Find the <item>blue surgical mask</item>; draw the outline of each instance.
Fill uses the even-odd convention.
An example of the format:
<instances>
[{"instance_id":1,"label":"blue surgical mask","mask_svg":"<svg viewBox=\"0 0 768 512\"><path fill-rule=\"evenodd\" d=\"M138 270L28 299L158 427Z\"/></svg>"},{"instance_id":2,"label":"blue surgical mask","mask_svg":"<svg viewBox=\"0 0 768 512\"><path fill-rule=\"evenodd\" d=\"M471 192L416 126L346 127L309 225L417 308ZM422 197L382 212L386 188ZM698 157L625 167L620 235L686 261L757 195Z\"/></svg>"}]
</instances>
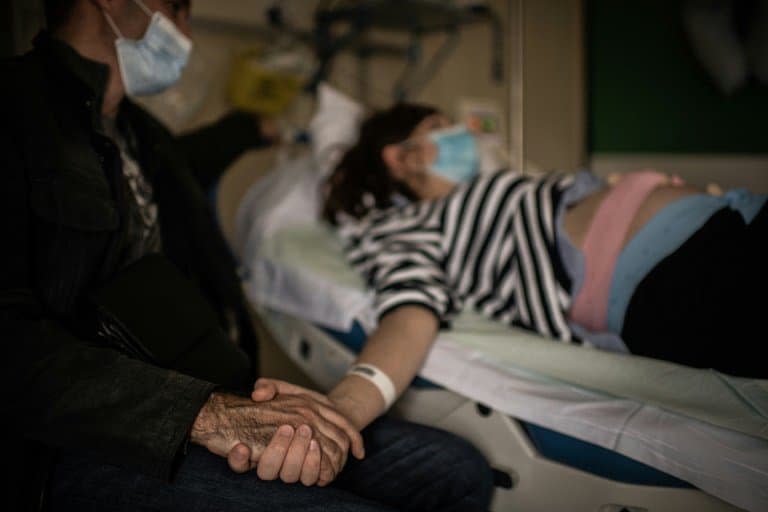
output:
<instances>
[{"instance_id":1,"label":"blue surgical mask","mask_svg":"<svg viewBox=\"0 0 768 512\"><path fill-rule=\"evenodd\" d=\"M437 155L435 159L428 167L431 171L452 181L459 183L467 181L474 177L479 172L479 155L476 137L463 125L457 125L450 127L433 131L428 134L428 138L434 143L437 149Z\"/></svg>"},{"instance_id":2,"label":"blue surgical mask","mask_svg":"<svg viewBox=\"0 0 768 512\"><path fill-rule=\"evenodd\" d=\"M152 19L142 39L134 40L124 38L115 23L105 11L105 17L118 37L115 42L119 66L124 87L127 94L133 96L144 96L159 93L176 83L188 61L192 46L191 40L181 32L171 20L159 12L152 13L140 0L133 0Z\"/></svg>"}]
</instances>

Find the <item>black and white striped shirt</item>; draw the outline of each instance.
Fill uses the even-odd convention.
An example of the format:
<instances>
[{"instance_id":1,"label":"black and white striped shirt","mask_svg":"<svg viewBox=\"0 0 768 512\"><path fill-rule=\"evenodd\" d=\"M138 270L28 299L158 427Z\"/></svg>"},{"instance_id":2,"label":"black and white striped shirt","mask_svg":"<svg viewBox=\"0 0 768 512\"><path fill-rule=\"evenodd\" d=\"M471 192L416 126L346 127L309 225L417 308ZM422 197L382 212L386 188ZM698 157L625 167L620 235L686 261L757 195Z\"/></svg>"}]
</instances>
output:
<instances>
[{"instance_id":1,"label":"black and white striped shirt","mask_svg":"<svg viewBox=\"0 0 768 512\"><path fill-rule=\"evenodd\" d=\"M556 244L555 216L562 194L573 181L573 176L558 174L536 177L509 172L502 172L460 185L447 196L436 201L423 201L373 212L360 220L342 222L339 230L348 259L376 292L375 308L379 318L397 306L417 304L431 309L445 326L462 308L472 308L487 316L509 324L525 327L544 335L566 341L574 340L567 319L567 312L570 306L570 280L561 265Z\"/></svg>"}]
</instances>

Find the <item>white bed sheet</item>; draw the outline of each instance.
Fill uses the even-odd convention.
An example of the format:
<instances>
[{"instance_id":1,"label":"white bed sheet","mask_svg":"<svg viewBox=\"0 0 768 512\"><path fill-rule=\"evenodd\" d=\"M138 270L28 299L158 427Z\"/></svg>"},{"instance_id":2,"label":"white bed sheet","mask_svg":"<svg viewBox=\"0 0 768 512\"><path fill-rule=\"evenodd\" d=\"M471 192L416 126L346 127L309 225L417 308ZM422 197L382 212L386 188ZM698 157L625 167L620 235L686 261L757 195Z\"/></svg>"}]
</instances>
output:
<instances>
[{"instance_id":1,"label":"white bed sheet","mask_svg":"<svg viewBox=\"0 0 768 512\"><path fill-rule=\"evenodd\" d=\"M450 332L441 334L419 375L505 413L618 452L690 482L706 492L748 510L768 510L768 381L732 378L712 371L688 369L671 363L550 342L538 336L463 314ZM359 277L347 266L333 233L313 220L319 204L315 195L319 181L312 171L312 156L282 164L278 178L269 178L250 189L238 212L236 252L240 255L246 293L253 302L338 330L346 330L357 320L369 331L375 324L370 308L371 298Z\"/></svg>"}]
</instances>

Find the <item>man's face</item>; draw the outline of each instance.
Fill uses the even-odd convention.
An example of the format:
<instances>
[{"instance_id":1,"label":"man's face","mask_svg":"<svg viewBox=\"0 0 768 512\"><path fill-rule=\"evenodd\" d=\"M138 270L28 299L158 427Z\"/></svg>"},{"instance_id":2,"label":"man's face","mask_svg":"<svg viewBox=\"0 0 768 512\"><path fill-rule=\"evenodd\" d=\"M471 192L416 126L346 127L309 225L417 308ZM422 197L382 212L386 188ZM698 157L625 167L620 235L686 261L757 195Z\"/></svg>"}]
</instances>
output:
<instances>
[{"instance_id":1,"label":"man's face","mask_svg":"<svg viewBox=\"0 0 768 512\"><path fill-rule=\"evenodd\" d=\"M118 26L125 37L131 39L141 39L149 25L150 19L134 0L125 0L121 10L115 16ZM190 0L143 0L145 6L152 12L160 12L172 21L186 36L190 37L189 17L190 5Z\"/></svg>"}]
</instances>

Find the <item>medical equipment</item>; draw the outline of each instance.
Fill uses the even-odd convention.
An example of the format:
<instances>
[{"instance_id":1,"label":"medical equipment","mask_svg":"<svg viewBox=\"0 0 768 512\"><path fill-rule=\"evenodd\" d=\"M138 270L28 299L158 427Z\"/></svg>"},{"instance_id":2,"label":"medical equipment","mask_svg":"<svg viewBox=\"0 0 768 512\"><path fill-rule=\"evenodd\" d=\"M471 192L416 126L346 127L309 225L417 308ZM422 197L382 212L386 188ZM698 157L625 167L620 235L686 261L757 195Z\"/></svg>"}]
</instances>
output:
<instances>
[{"instance_id":1,"label":"medical equipment","mask_svg":"<svg viewBox=\"0 0 768 512\"><path fill-rule=\"evenodd\" d=\"M252 47L242 51L235 56L229 77L228 92L230 103L237 108L257 113L275 116L283 113L303 89L315 68L309 48L296 41L283 40L282 44Z\"/></svg>"},{"instance_id":2,"label":"medical equipment","mask_svg":"<svg viewBox=\"0 0 768 512\"><path fill-rule=\"evenodd\" d=\"M731 510L764 510L768 505L768 382L735 378L711 371L691 369L670 363L553 342L540 336L491 322L466 312L456 320L453 330L442 333L409 391L396 404L394 410L406 418L442 427L467 437L485 453L496 470L497 488L494 510ZM316 221L319 184L331 165L327 157L353 141L360 107L330 90L320 89L320 107L310 129L325 136L313 139L313 152L293 160L281 162L271 174L253 186L241 204L233 248L242 261L245 292L284 351L324 389L328 389L344 375L375 323L370 307L372 295L346 263L339 243L330 229ZM333 135L335 125L344 129Z\"/></svg>"},{"instance_id":3,"label":"medical equipment","mask_svg":"<svg viewBox=\"0 0 768 512\"><path fill-rule=\"evenodd\" d=\"M310 32L296 30L285 21L278 3L268 10L269 25L304 41L311 41L317 60L317 68L307 84L307 90L316 91L318 85L328 79L336 59L342 52L353 52L363 70L371 58L380 56L405 58L406 65L396 82L391 93L394 102L415 98L459 43L460 27L471 24L487 23L492 29L489 53L491 57L491 79L497 83L503 82L503 30L497 13L484 1L462 2L447 0L338 0L319 2L314 14L314 26ZM424 63L423 38L435 34L446 36L442 44ZM372 31L405 34L409 40L407 44L378 40L372 36ZM367 100L368 84L367 72L359 75L359 97Z\"/></svg>"}]
</instances>

